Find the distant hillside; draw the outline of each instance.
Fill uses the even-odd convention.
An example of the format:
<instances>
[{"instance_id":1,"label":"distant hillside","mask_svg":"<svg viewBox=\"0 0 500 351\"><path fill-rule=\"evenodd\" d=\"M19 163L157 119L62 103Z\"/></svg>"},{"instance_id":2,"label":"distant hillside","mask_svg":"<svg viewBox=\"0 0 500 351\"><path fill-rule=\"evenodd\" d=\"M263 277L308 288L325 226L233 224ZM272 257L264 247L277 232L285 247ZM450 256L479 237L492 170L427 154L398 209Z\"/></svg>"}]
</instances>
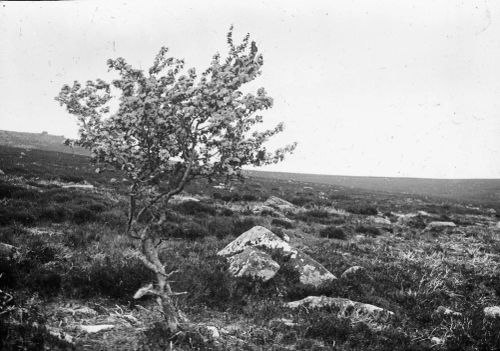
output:
<instances>
[{"instance_id":1,"label":"distant hillside","mask_svg":"<svg viewBox=\"0 0 500 351\"><path fill-rule=\"evenodd\" d=\"M447 198L465 201L496 204L500 204L500 179L442 179L408 178L372 177L350 176L323 175L277 172L254 171L247 171L247 174L253 176L296 181L301 182L319 183L342 186L348 188L363 189L373 191L380 191L394 193L429 196Z\"/></svg>"},{"instance_id":2,"label":"distant hillside","mask_svg":"<svg viewBox=\"0 0 500 351\"><path fill-rule=\"evenodd\" d=\"M500 179L439 179L372 177L325 175L278 172L255 171L245 171L249 176L312 183L319 183L340 186L353 189L357 189L414 195L438 197L478 203L500 204ZM53 135L44 132L40 133L32 133L5 131L0 130L0 145L20 148L71 153L88 156L90 152L81 148L72 149L63 144L65 137Z\"/></svg>"},{"instance_id":3,"label":"distant hillside","mask_svg":"<svg viewBox=\"0 0 500 351\"><path fill-rule=\"evenodd\" d=\"M74 153L84 155L90 155L85 149L79 147L71 148L62 143L67 139L63 136L60 136L48 134L47 132L37 133L17 132L0 130L0 145L29 149L36 149L48 151L53 151L69 153Z\"/></svg>"}]
</instances>

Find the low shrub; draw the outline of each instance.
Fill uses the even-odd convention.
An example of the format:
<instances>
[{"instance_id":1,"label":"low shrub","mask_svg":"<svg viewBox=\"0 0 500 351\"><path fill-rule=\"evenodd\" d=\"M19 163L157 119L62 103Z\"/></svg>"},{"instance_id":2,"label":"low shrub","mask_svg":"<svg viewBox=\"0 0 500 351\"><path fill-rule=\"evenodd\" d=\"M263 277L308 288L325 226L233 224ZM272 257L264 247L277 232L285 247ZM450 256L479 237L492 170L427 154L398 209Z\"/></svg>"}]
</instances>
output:
<instances>
[{"instance_id":1,"label":"low shrub","mask_svg":"<svg viewBox=\"0 0 500 351\"><path fill-rule=\"evenodd\" d=\"M62 175L58 178L63 182L80 183L85 181L85 178L81 176L73 175Z\"/></svg>"},{"instance_id":2,"label":"low shrub","mask_svg":"<svg viewBox=\"0 0 500 351\"><path fill-rule=\"evenodd\" d=\"M368 205L361 205L360 204L356 205L348 206L346 210L351 213L355 214L364 215L377 215L378 211L376 207Z\"/></svg>"},{"instance_id":3,"label":"low shrub","mask_svg":"<svg viewBox=\"0 0 500 351\"><path fill-rule=\"evenodd\" d=\"M343 229L338 227L332 226L328 226L328 227L321 229L319 233L320 237L334 239L346 240L346 235L343 230Z\"/></svg>"},{"instance_id":4,"label":"low shrub","mask_svg":"<svg viewBox=\"0 0 500 351\"><path fill-rule=\"evenodd\" d=\"M379 228L373 226L365 225L360 225L355 228L355 231L358 233L367 234L374 237L382 234Z\"/></svg>"},{"instance_id":5,"label":"low shrub","mask_svg":"<svg viewBox=\"0 0 500 351\"><path fill-rule=\"evenodd\" d=\"M258 197L252 194L243 194L241 198L241 200L250 202L254 201L258 201L259 199Z\"/></svg>"},{"instance_id":6,"label":"low shrub","mask_svg":"<svg viewBox=\"0 0 500 351\"><path fill-rule=\"evenodd\" d=\"M210 205L197 201L186 201L181 203L174 206L174 209L183 214L188 215L216 215L216 209Z\"/></svg>"},{"instance_id":7,"label":"low shrub","mask_svg":"<svg viewBox=\"0 0 500 351\"><path fill-rule=\"evenodd\" d=\"M274 218L271 222L271 225L276 225L274 226L282 227L286 229L290 229L294 227L294 223L289 220L286 220L278 218Z\"/></svg>"}]
</instances>

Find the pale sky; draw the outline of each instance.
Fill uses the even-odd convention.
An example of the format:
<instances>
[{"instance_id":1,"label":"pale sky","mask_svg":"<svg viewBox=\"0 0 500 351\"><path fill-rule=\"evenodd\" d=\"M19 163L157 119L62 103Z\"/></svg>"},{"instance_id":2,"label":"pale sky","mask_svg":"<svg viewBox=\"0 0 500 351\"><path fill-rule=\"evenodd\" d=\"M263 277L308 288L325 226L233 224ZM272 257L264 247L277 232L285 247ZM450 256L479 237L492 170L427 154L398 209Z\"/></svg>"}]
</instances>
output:
<instances>
[{"instance_id":1,"label":"pale sky","mask_svg":"<svg viewBox=\"0 0 500 351\"><path fill-rule=\"evenodd\" d=\"M111 79L105 63L108 58L125 57L132 65L147 69L161 46L168 46L173 56L186 59L186 67L206 68L214 52L226 53L226 32L233 23L237 40L249 32L264 55L263 73L251 88L265 87L275 101L274 107L264 114L267 127L283 120L287 129L269 145L273 146L299 141L297 151L284 162L264 170L343 175L451 178L500 178L500 2L487 1L385 0L317 1L200 1L0 2L0 129L76 136L76 121L53 100L63 84L97 78Z\"/></svg>"}]
</instances>

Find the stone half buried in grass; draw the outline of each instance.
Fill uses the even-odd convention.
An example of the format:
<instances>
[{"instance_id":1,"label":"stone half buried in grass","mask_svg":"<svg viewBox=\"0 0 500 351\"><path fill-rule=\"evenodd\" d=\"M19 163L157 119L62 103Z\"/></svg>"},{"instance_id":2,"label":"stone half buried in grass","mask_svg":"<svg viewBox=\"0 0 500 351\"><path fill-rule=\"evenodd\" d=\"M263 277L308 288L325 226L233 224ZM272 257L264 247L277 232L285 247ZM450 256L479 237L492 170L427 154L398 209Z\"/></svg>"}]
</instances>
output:
<instances>
[{"instance_id":1,"label":"stone half buried in grass","mask_svg":"<svg viewBox=\"0 0 500 351\"><path fill-rule=\"evenodd\" d=\"M450 228L455 228L456 226L456 224L452 222L440 221L433 221L428 224L426 228L428 230L438 230Z\"/></svg>"},{"instance_id":2,"label":"stone half buried in grass","mask_svg":"<svg viewBox=\"0 0 500 351\"><path fill-rule=\"evenodd\" d=\"M321 309L330 308L338 311L337 314L341 317L351 318L357 320L372 320L378 322L383 322L389 320L394 314L394 313L385 309L369 304L354 301L344 298L320 296L310 296L300 300L287 303L284 306L291 309L305 308L310 309Z\"/></svg>"},{"instance_id":3,"label":"stone half buried in grass","mask_svg":"<svg viewBox=\"0 0 500 351\"><path fill-rule=\"evenodd\" d=\"M483 310L484 314L486 318L500 318L500 306L491 306L489 307L485 307Z\"/></svg>"},{"instance_id":4,"label":"stone half buried in grass","mask_svg":"<svg viewBox=\"0 0 500 351\"><path fill-rule=\"evenodd\" d=\"M12 245L0 242L0 258L6 259L10 259L14 257L18 252L18 248Z\"/></svg>"},{"instance_id":5,"label":"stone half buried in grass","mask_svg":"<svg viewBox=\"0 0 500 351\"><path fill-rule=\"evenodd\" d=\"M341 279L352 281L367 281L372 280L365 268L361 266L352 266L344 271L341 276Z\"/></svg>"},{"instance_id":6,"label":"stone half buried in grass","mask_svg":"<svg viewBox=\"0 0 500 351\"><path fill-rule=\"evenodd\" d=\"M229 265L229 272L236 277L247 277L258 278L265 282L273 278L280 268L280 265L272 259L270 255L255 248L251 247L247 247L245 250L228 258Z\"/></svg>"},{"instance_id":7,"label":"stone half buried in grass","mask_svg":"<svg viewBox=\"0 0 500 351\"><path fill-rule=\"evenodd\" d=\"M270 250L281 250L285 256L293 256L297 254L297 250L293 249L288 243L269 230L261 226L256 226L245 232L217 253L220 256L224 256L226 257L234 255L243 251L248 247L260 248Z\"/></svg>"}]
</instances>

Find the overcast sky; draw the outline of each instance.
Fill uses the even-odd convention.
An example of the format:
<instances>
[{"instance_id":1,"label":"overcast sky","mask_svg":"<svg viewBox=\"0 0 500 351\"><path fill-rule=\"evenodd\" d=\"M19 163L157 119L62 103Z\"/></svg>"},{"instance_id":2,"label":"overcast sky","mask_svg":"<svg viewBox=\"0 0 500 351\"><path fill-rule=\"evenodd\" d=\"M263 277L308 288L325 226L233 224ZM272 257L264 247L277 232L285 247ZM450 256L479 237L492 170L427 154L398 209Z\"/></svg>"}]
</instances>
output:
<instances>
[{"instance_id":1,"label":"overcast sky","mask_svg":"<svg viewBox=\"0 0 500 351\"><path fill-rule=\"evenodd\" d=\"M187 67L205 68L215 52L226 53L225 36L230 25L235 25L235 37L239 39L249 32L264 55L263 74L251 88L263 86L275 100L275 106L264 115L268 126L284 120L286 129L271 145L299 141L298 150L283 163L266 169L295 172L349 175L454 178L500 178L500 1L404 1L400 0L386 1L201 1L124 2L0 2L0 129L35 132L47 131L52 134L76 137L76 121L53 100L63 84L97 78L110 78L105 63L107 59L121 56L137 67L148 68L160 47L168 46L172 55L186 60Z\"/></svg>"}]
</instances>

